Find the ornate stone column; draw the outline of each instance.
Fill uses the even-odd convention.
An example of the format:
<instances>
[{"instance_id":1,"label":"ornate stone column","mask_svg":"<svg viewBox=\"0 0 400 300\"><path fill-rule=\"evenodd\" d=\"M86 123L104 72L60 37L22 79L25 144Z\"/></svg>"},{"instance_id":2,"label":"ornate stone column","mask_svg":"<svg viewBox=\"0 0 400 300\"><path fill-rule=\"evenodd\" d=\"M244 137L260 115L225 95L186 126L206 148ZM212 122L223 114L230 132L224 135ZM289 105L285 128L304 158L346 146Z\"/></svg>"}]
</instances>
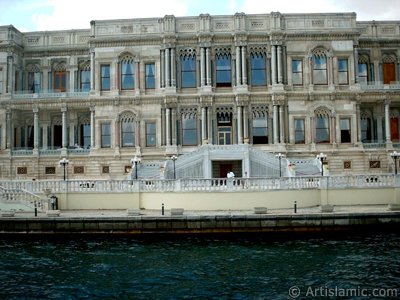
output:
<instances>
[{"instance_id":1,"label":"ornate stone column","mask_svg":"<svg viewBox=\"0 0 400 300\"><path fill-rule=\"evenodd\" d=\"M360 103L357 103L356 106L356 113L357 131L357 142L360 143L362 142L361 122L361 116Z\"/></svg>"},{"instance_id":2,"label":"ornate stone column","mask_svg":"<svg viewBox=\"0 0 400 300\"><path fill-rule=\"evenodd\" d=\"M277 73L276 66L277 61L276 52L276 47L277 46L273 45L271 47L271 64L272 84L276 84L277 82L277 76L276 71Z\"/></svg>"},{"instance_id":3,"label":"ornate stone column","mask_svg":"<svg viewBox=\"0 0 400 300\"><path fill-rule=\"evenodd\" d=\"M134 87L136 94L140 93L140 79L139 81L140 76L140 72L139 59L135 59L134 62L135 70L134 81Z\"/></svg>"},{"instance_id":4,"label":"ornate stone column","mask_svg":"<svg viewBox=\"0 0 400 300\"><path fill-rule=\"evenodd\" d=\"M161 84L161 88L164 88L165 86L165 50L161 50L160 53L160 70Z\"/></svg>"},{"instance_id":5,"label":"ornate stone column","mask_svg":"<svg viewBox=\"0 0 400 300\"><path fill-rule=\"evenodd\" d=\"M67 109L68 108L64 107L61 109L62 115L62 148L67 148L67 113Z\"/></svg>"},{"instance_id":6,"label":"ornate stone column","mask_svg":"<svg viewBox=\"0 0 400 300\"><path fill-rule=\"evenodd\" d=\"M243 133L244 143L248 144L247 143L249 142L248 127L248 109L245 105L243 108Z\"/></svg>"},{"instance_id":7,"label":"ornate stone column","mask_svg":"<svg viewBox=\"0 0 400 300\"><path fill-rule=\"evenodd\" d=\"M93 91L95 90L95 53L93 49L91 49L90 55L91 53L90 59L91 57L90 66L91 73L90 76L90 90Z\"/></svg>"},{"instance_id":8,"label":"ornate stone column","mask_svg":"<svg viewBox=\"0 0 400 300\"><path fill-rule=\"evenodd\" d=\"M386 141L387 143L391 142L391 138L390 121L390 101L387 99L386 99L384 104L385 116L385 127Z\"/></svg>"},{"instance_id":9,"label":"ornate stone column","mask_svg":"<svg viewBox=\"0 0 400 300\"><path fill-rule=\"evenodd\" d=\"M95 142L95 107L93 106L91 106L90 109L91 114L90 115L91 137L90 142L91 148L95 148L96 147Z\"/></svg>"},{"instance_id":10,"label":"ornate stone column","mask_svg":"<svg viewBox=\"0 0 400 300\"><path fill-rule=\"evenodd\" d=\"M207 108L203 107L201 109L201 119L202 137L202 141L203 145L204 143L207 138L207 134L206 129L207 131L207 124L206 113L206 109Z\"/></svg>"},{"instance_id":11,"label":"ornate stone column","mask_svg":"<svg viewBox=\"0 0 400 300\"><path fill-rule=\"evenodd\" d=\"M11 109L7 109L6 116L6 147L7 149L11 149L13 143L12 142L12 113Z\"/></svg>"},{"instance_id":12,"label":"ornate stone column","mask_svg":"<svg viewBox=\"0 0 400 300\"><path fill-rule=\"evenodd\" d=\"M243 107L239 106L237 108L237 138L238 144L243 144L242 124L242 108Z\"/></svg>"},{"instance_id":13,"label":"ornate stone column","mask_svg":"<svg viewBox=\"0 0 400 300\"><path fill-rule=\"evenodd\" d=\"M208 143L211 144L213 143L212 126L212 107L210 106L208 107L207 108L207 126L208 134L207 132L208 139Z\"/></svg>"},{"instance_id":14,"label":"ornate stone column","mask_svg":"<svg viewBox=\"0 0 400 300\"><path fill-rule=\"evenodd\" d=\"M33 110L34 116L34 149L38 149L39 147L39 119L38 112L39 112L38 108L34 108Z\"/></svg>"},{"instance_id":15,"label":"ornate stone column","mask_svg":"<svg viewBox=\"0 0 400 300\"><path fill-rule=\"evenodd\" d=\"M14 75L13 77L14 72L13 67L13 57L12 55L8 55L7 58L7 89L6 93L13 93L14 79Z\"/></svg>"},{"instance_id":16,"label":"ornate stone column","mask_svg":"<svg viewBox=\"0 0 400 300\"><path fill-rule=\"evenodd\" d=\"M168 48L166 48L165 51L165 87L167 87L171 86L170 73L170 52Z\"/></svg>"},{"instance_id":17,"label":"ornate stone column","mask_svg":"<svg viewBox=\"0 0 400 300\"><path fill-rule=\"evenodd\" d=\"M282 46L278 45L277 47L276 45L277 51L277 72L278 74L277 83L281 84L283 82L282 65Z\"/></svg>"},{"instance_id":18,"label":"ornate stone column","mask_svg":"<svg viewBox=\"0 0 400 300\"><path fill-rule=\"evenodd\" d=\"M284 143L285 139L285 135L284 134L285 130L284 129L285 126L284 121L284 107L285 106L281 105L279 107L279 135L280 133L279 140L280 143Z\"/></svg>"},{"instance_id":19,"label":"ornate stone column","mask_svg":"<svg viewBox=\"0 0 400 300\"><path fill-rule=\"evenodd\" d=\"M169 146L171 145L171 124L170 117L171 113L170 108L166 108L166 119L165 117L166 123L166 145Z\"/></svg>"},{"instance_id":20,"label":"ornate stone column","mask_svg":"<svg viewBox=\"0 0 400 300\"><path fill-rule=\"evenodd\" d=\"M206 49L206 84L207 86L211 86L211 76L210 59L210 49L208 46Z\"/></svg>"},{"instance_id":21,"label":"ornate stone column","mask_svg":"<svg viewBox=\"0 0 400 300\"><path fill-rule=\"evenodd\" d=\"M205 58L205 48L203 47L200 48L201 53L200 68L200 76L201 86L204 86L206 83L206 72L205 67L206 63Z\"/></svg>"},{"instance_id":22,"label":"ornate stone column","mask_svg":"<svg viewBox=\"0 0 400 300\"><path fill-rule=\"evenodd\" d=\"M171 57L170 62L170 66L171 82L170 86L175 87L176 85L176 69L175 54L175 50L176 49L172 48L170 50L170 55Z\"/></svg>"},{"instance_id":23,"label":"ornate stone column","mask_svg":"<svg viewBox=\"0 0 400 300\"><path fill-rule=\"evenodd\" d=\"M278 119L278 107L277 105L273 105L273 126L274 140L274 144L278 144L279 143L278 126L279 126Z\"/></svg>"},{"instance_id":24,"label":"ornate stone column","mask_svg":"<svg viewBox=\"0 0 400 300\"><path fill-rule=\"evenodd\" d=\"M236 46L236 86L240 86L241 84L241 64L240 59L241 57L240 46Z\"/></svg>"},{"instance_id":25,"label":"ornate stone column","mask_svg":"<svg viewBox=\"0 0 400 300\"><path fill-rule=\"evenodd\" d=\"M243 46L241 48L241 54L242 72L242 84L245 85L247 84L247 73L246 56L246 48L247 47Z\"/></svg>"}]
</instances>

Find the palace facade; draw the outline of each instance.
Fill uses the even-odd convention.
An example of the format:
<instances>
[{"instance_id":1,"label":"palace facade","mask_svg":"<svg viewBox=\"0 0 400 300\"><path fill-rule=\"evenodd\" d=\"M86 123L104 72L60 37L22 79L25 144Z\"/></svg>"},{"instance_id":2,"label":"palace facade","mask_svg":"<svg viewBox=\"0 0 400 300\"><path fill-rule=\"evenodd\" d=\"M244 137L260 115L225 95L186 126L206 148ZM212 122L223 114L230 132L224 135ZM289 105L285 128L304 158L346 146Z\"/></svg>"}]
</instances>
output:
<instances>
[{"instance_id":1,"label":"palace facade","mask_svg":"<svg viewBox=\"0 0 400 300\"><path fill-rule=\"evenodd\" d=\"M0 26L0 179L62 179L64 171L59 159L68 158L67 178L122 179L129 175L141 178L208 178L226 177L227 172L233 171L237 177L269 177L282 175L313 175L322 168L315 156L322 152L326 155L325 170L333 174L393 173L394 162L389 154L400 148L400 79L400 21L358 22L355 13L322 14L283 14L273 12L269 14L219 16L175 17L170 15L160 18L92 21L89 29L22 33L12 26ZM275 157L277 153L285 154L284 158Z\"/></svg>"}]
</instances>

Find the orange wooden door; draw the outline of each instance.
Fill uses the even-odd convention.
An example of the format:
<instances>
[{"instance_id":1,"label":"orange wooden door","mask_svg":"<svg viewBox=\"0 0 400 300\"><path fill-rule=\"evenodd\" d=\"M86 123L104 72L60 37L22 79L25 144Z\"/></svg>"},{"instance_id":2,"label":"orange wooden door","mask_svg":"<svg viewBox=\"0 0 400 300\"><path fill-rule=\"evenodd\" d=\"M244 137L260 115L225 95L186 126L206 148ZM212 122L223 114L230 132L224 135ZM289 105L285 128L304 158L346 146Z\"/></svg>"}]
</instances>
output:
<instances>
[{"instance_id":1,"label":"orange wooden door","mask_svg":"<svg viewBox=\"0 0 400 300\"><path fill-rule=\"evenodd\" d=\"M398 118L392 118L390 119L391 135L391 141L398 142L399 140L399 127Z\"/></svg>"},{"instance_id":2,"label":"orange wooden door","mask_svg":"<svg viewBox=\"0 0 400 300\"><path fill-rule=\"evenodd\" d=\"M393 63L386 63L384 64L383 65L383 80L384 84L389 84L394 81L396 81L395 64Z\"/></svg>"}]
</instances>

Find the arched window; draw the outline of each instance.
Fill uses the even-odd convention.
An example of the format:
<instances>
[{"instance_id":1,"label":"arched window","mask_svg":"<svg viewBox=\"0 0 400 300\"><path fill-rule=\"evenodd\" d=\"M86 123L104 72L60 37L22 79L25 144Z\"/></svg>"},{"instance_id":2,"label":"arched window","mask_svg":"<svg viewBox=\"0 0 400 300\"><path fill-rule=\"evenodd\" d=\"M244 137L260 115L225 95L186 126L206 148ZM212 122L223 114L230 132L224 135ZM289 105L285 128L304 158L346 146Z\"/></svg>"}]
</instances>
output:
<instances>
[{"instance_id":1,"label":"arched window","mask_svg":"<svg viewBox=\"0 0 400 300\"><path fill-rule=\"evenodd\" d=\"M384 84L390 84L396 81L396 68L397 58L395 54L385 54L382 59L382 63L383 81Z\"/></svg>"},{"instance_id":2,"label":"arched window","mask_svg":"<svg viewBox=\"0 0 400 300\"><path fill-rule=\"evenodd\" d=\"M230 49L222 49L224 50L216 54L216 86L219 87L229 87L232 85L231 80L231 58Z\"/></svg>"},{"instance_id":3,"label":"arched window","mask_svg":"<svg viewBox=\"0 0 400 300\"><path fill-rule=\"evenodd\" d=\"M90 81L91 77L90 73L90 61L83 61L85 62L81 62L79 66L79 87L80 91L82 91L86 92L90 91Z\"/></svg>"},{"instance_id":4,"label":"arched window","mask_svg":"<svg viewBox=\"0 0 400 300\"><path fill-rule=\"evenodd\" d=\"M254 107L252 111L252 130L253 144L268 144L268 108L264 106L260 106L262 107Z\"/></svg>"},{"instance_id":5,"label":"arched window","mask_svg":"<svg viewBox=\"0 0 400 300\"><path fill-rule=\"evenodd\" d=\"M359 54L358 59L358 82L363 84L367 84L371 80L372 75L370 71L374 70L370 67L370 61L368 56L364 54Z\"/></svg>"},{"instance_id":6,"label":"arched window","mask_svg":"<svg viewBox=\"0 0 400 300\"><path fill-rule=\"evenodd\" d=\"M135 87L135 75L134 60L132 56L130 55L126 55L121 58L120 65L121 90L133 90Z\"/></svg>"},{"instance_id":7,"label":"arched window","mask_svg":"<svg viewBox=\"0 0 400 300\"><path fill-rule=\"evenodd\" d=\"M191 88L196 87L196 54L194 50L190 49L186 49L181 52L180 58L181 68L181 87L184 88Z\"/></svg>"},{"instance_id":8,"label":"arched window","mask_svg":"<svg viewBox=\"0 0 400 300\"><path fill-rule=\"evenodd\" d=\"M90 148L91 138L91 129L90 120L88 116L84 116L84 117L80 119L79 124L79 131L80 129L79 136L79 146L80 146L84 148Z\"/></svg>"},{"instance_id":9,"label":"arched window","mask_svg":"<svg viewBox=\"0 0 400 300\"><path fill-rule=\"evenodd\" d=\"M372 119L370 114L366 112L361 112L360 122L361 130L361 141L364 143L370 143L372 139Z\"/></svg>"},{"instance_id":10,"label":"arched window","mask_svg":"<svg viewBox=\"0 0 400 300\"><path fill-rule=\"evenodd\" d=\"M131 113L129 112L125 112L127 113L123 113L120 117L121 131L121 146L124 147L134 147L135 145L135 128L136 124L135 120L136 120L135 116Z\"/></svg>"},{"instance_id":11,"label":"arched window","mask_svg":"<svg viewBox=\"0 0 400 300\"><path fill-rule=\"evenodd\" d=\"M39 66L35 64L30 64L32 65L28 65L27 69L28 75L28 90L32 91L32 93L37 93L41 91L41 75L40 68Z\"/></svg>"},{"instance_id":12,"label":"arched window","mask_svg":"<svg viewBox=\"0 0 400 300\"><path fill-rule=\"evenodd\" d=\"M52 78L53 86L53 90L57 91L58 92L65 92L66 90L67 82L66 71L66 67L65 63L57 63L53 65L53 80Z\"/></svg>"},{"instance_id":13,"label":"arched window","mask_svg":"<svg viewBox=\"0 0 400 300\"><path fill-rule=\"evenodd\" d=\"M191 109L186 109L182 111L181 117L182 127L182 145L185 146L192 146L197 145L197 127L196 108L189 108Z\"/></svg>"},{"instance_id":14,"label":"arched window","mask_svg":"<svg viewBox=\"0 0 400 300\"><path fill-rule=\"evenodd\" d=\"M330 143L330 113L327 109L323 108L322 108L315 110L315 116L316 138L316 143Z\"/></svg>"},{"instance_id":15,"label":"arched window","mask_svg":"<svg viewBox=\"0 0 400 300\"><path fill-rule=\"evenodd\" d=\"M254 86L258 86L265 85L267 84L266 69L266 54L263 52L253 52L255 53L251 53L251 85Z\"/></svg>"},{"instance_id":16,"label":"arched window","mask_svg":"<svg viewBox=\"0 0 400 300\"><path fill-rule=\"evenodd\" d=\"M313 83L317 85L324 85L328 83L327 76L327 53L326 49L322 48L318 48L313 51Z\"/></svg>"}]
</instances>

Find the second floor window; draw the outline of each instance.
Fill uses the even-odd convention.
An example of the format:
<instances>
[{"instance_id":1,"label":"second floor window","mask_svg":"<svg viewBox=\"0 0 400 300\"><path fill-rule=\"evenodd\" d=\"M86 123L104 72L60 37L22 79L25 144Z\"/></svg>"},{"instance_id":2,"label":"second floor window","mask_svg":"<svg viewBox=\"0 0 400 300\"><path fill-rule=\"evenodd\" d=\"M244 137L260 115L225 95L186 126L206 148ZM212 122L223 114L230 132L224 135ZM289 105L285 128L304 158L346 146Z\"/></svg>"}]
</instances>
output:
<instances>
[{"instance_id":1,"label":"second floor window","mask_svg":"<svg viewBox=\"0 0 400 300\"><path fill-rule=\"evenodd\" d=\"M134 147L135 145L135 124L134 117L131 115L126 115L128 116L123 116L121 120L121 141L122 147Z\"/></svg>"},{"instance_id":2,"label":"second floor window","mask_svg":"<svg viewBox=\"0 0 400 300\"><path fill-rule=\"evenodd\" d=\"M80 73L80 90L86 92L90 91L90 70L81 70Z\"/></svg>"},{"instance_id":3,"label":"second floor window","mask_svg":"<svg viewBox=\"0 0 400 300\"><path fill-rule=\"evenodd\" d=\"M358 79L360 83L365 83L365 85L368 81L368 74L367 63L359 63L358 66L358 73L359 79Z\"/></svg>"},{"instance_id":4,"label":"second floor window","mask_svg":"<svg viewBox=\"0 0 400 300\"><path fill-rule=\"evenodd\" d=\"M320 115L316 117L316 143L330 143L330 131L329 120L329 116L325 115Z\"/></svg>"},{"instance_id":5,"label":"second floor window","mask_svg":"<svg viewBox=\"0 0 400 300\"><path fill-rule=\"evenodd\" d=\"M101 90L104 91L109 91L110 89L110 65L101 65Z\"/></svg>"},{"instance_id":6,"label":"second floor window","mask_svg":"<svg viewBox=\"0 0 400 300\"><path fill-rule=\"evenodd\" d=\"M267 84L266 71L266 62L265 55L262 53L252 53L251 56L251 85L256 86L266 85Z\"/></svg>"},{"instance_id":7,"label":"second floor window","mask_svg":"<svg viewBox=\"0 0 400 300\"><path fill-rule=\"evenodd\" d=\"M348 60L346 59L339 59L338 62L338 78L339 84L344 85L348 84Z\"/></svg>"},{"instance_id":8,"label":"second floor window","mask_svg":"<svg viewBox=\"0 0 400 300\"><path fill-rule=\"evenodd\" d=\"M101 147L104 148L110 148L111 146L111 127L110 123L106 122L108 123L102 123L101 126Z\"/></svg>"},{"instance_id":9,"label":"second floor window","mask_svg":"<svg viewBox=\"0 0 400 300\"><path fill-rule=\"evenodd\" d=\"M32 90L32 93L37 93L41 91L41 73L39 72L29 72L28 75L28 87L31 92Z\"/></svg>"},{"instance_id":10,"label":"second floor window","mask_svg":"<svg viewBox=\"0 0 400 300\"><path fill-rule=\"evenodd\" d=\"M147 63L145 66L145 77L146 75L145 82L145 88L148 89L154 89L155 87L155 64L153 63Z\"/></svg>"},{"instance_id":11,"label":"second floor window","mask_svg":"<svg viewBox=\"0 0 400 300\"><path fill-rule=\"evenodd\" d=\"M121 89L124 90L131 90L135 88L135 84L134 79L135 75L134 66L133 60L122 60L121 65Z\"/></svg>"},{"instance_id":12,"label":"second floor window","mask_svg":"<svg viewBox=\"0 0 400 300\"><path fill-rule=\"evenodd\" d=\"M182 145L197 145L197 132L196 119L196 115L185 115L187 116L182 116Z\"/></svg>"},{"instance_id":13,"label":"second floor window","mask_svg":"<svg viewBox=\"0 0 400 300\"><path fill-rule=\"evenodd\" d=\"M155 147L156 145L156 122L146 122L146 146L149 147Z\"/></svg>"},{"instance_id":14,"label":"second floor window","mask_svg":"<svg viewBox=\"0 0 400 300\"><path fill-rule=\"evenodd\" d=\"M324 85L328 83L327 74L327 59L326 55L325 50L319 48L313 56L313 83L317 85Z\"/></svg>"},{"instance_id":15,"label":"second floor window","mask_svg":"<svg viewBox=\"0 0 400 300\"><path fill-rule=\"evenodd\" d=\"M302 60L299 60L296 59L292 60L292 81L293 85L303 85L303 65Z\"/></svg>"},{"instance_id":16,"label":"second floor window","mask_svg":"<svg viewBox=\"0 0 400 300\"><path fill-rule=\"evenodd\" d=\"M183 55L185 56L181 56L181 84L182 88L191 88L196 87L196 58L197 57L193 56Z\"/></svg>"},{"instance_id":17,"label":"second floor window","mask_svg":"<svg viewBox=\"0 0 400 300\"><path fill-rule=\"evenodd\" d=\"M294 121L294 126L295 140L295 144L305 144L305 120L302 118L295 118Z\"/></svg>"},{"instance_id":18,"label":"second floor window","mask_svg":"<svg viewBox=\"0 0 400 300\"><path fill-rule=\"evenodd\" d=\"M231 58L230 54L224 53L222 54L218 54L216 57L216 86L219 87L230 87L231 85Z\"/></svg>"}]
</instances>

